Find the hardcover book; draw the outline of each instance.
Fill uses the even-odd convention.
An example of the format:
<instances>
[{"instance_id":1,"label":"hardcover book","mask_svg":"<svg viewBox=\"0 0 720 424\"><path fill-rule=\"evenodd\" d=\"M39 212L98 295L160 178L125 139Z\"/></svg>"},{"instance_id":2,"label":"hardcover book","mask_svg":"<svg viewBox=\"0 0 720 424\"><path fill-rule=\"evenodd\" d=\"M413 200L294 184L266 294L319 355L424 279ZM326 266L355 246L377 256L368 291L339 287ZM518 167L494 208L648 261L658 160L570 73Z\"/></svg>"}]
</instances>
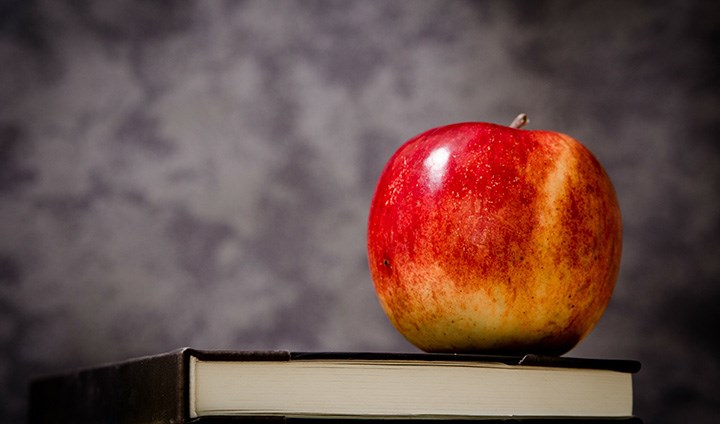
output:
<instances>
[{"instance_id":1,"label":"hardcover book","mask_svg":"<svg viewBox=\"0 0 720 424\"><path fill-rule=\"evenodd\" d=\"M448 354L400 353L306 353L282 351L207 351L185 348L176 351L39 379L30 384L30 423L176 423L233 421L384 420L397 421L428 420L446 421L459 420L543 421L548 419L587 422L594 421L640 421L633 416L632 375L641 368L638 361L587 359L528 355L520 357Z\"/></svg>"}]
</instances>

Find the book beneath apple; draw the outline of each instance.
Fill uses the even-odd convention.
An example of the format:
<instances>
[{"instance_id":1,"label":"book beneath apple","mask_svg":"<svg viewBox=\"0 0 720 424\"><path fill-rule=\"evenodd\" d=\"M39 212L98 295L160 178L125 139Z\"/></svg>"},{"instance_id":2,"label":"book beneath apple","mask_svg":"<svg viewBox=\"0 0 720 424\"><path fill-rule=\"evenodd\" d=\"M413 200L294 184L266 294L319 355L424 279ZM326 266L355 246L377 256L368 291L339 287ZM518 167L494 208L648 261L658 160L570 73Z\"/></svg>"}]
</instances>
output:
<instances>
[{"instance_id":1,"label":"book beneath apple","mask_svg":"<svg viewBox=\"0 0 720 424\"><path fill-rule=\"evenodd\" d=\"M30 423L119 422L184 423L229 417L295 419L453 419L556 418L633 419L632 375L641 368L638 361L587 359L528 355L520 357L502 356L395 353L307 353L280 351L207 351L185 348L180 350L38 379L30 384Z\"/></svg>"}]
</instances>

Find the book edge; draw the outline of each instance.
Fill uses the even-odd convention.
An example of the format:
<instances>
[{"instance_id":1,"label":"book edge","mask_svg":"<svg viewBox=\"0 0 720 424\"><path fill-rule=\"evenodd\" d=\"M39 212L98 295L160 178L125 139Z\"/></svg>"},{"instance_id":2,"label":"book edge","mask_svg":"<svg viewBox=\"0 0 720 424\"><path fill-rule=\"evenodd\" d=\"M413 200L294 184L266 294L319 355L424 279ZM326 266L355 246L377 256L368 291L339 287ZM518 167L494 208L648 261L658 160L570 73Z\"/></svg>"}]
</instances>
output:
<instances>
[{"instance_id":1,"label":"book edge","mask_svg":"<svg viewBox=\"0 0 720 424\"><path fill-rule=\"evenodd\" d=\"M626 359L585 358L558 356L559 357L530 354L522 356L513 356L472 354L409 352L364 352L342 351L300 351L278 350L258 350L200 349L189 347L184 347L157 354L140 356L118 361L111 361L91 366L85 366L39 376L33 380L31 384L42 380L95 370L101 368L122 366L128 364L150 360L160 357L182 355L187 365L189 354L203 360L242 360L265 361L310 360L398 360L452 362L492 362L510 365L541 366L548 366L562 368L603 369L632 373L638 372L641 368L641 364L638 360Z\"/></svg>"},{"instance_id":2,"label":"book edge","mask_svg":"<svg viewBox=\"0 0 720 424\"><path fill-rule=\"evenodd\" d=\"M562 357L555 357L530 354L522 356L513 356L470 354L427 353L423 352L412 353L392 352L370 352L328 351L324 352L278 351L206 351L190 349L202 359L213 360L351 360L378 361L386 360L401 361L454 362L482 362L524 366L540 366L560 368L595 369L609 370L630 373L637 373L640 369L642 364L638 361L629 359L613 359Z\"/></svg>"},{"instance_id":3,"label":"book edge","mask_svg":"<svg viewBox=\"0 0 720 424\"><path fill-rule=\"evenodd\" d=\"M602 411L598 410L596 406L591 406L584 409L580 409L574 408L574 413L572 412L573 408L559 407L556 406L554 412L557 413L562 412L557 416L572 417L586 416L589 417L600 417L607 418L611 417L615 418L632 416L632 400L628 405L627 400L622 402L623 406L622 408L615 408L611 414L609 410ZM258 369L248 368L244 369L235 366L232 362L224 361L205 361L206 366L212 366L210 375L221 376L223 379L221 384L212 387L228 387L229 381L236 381L234 377L229 377L228 374L232 375L242 369L243 377L247 371L254 370L249 374L258 377ZM606 380L612 373L615 385L620 384L630 389L630 393L629 396L632 397L632 379L631 374L625 373L619 373L609 370L578 370L581 371L585 371L588 378L594 379L598 378ZM302 408L295 410L293 406L288 410L278 405L273 405L267 412L271 415L273 414L269 411L275 411L275 415L279 414L283 416L291 416L295 417L304 413L323 413L319 410L311 409L302 409ZM211 411L215 411L215 413L222 411L228 413L233 409L228 402L224 400L220 403L215 402L213 406L209 406L210 404L203 405L206 407L210 407L210 409L198 414L202 416ZM498 409L494 407L492 409L495 413L488 415L469 415L468 418L479 419L477 418L500 417L510 417L511 410L503 410L503 408ZM391 417L398 418L396 417L409 418L415 416L420 412L414 406L409 409L403 409L400 413L400 415L394 415ZM332 410L323 411L329 414L328 417L336 418L339 417L347 417L346 413L350 411L342 408L338 409L331 408ZM514 367L515 372L519 372L524 374L523 367L513 366L505 366L496 363L488 369L498 370L501 368L509 370ZM392 362L387 363L378 364L379 367L387 366L392 367L396 370L407 369L401 362ZM280 385L281 390L277 393L285 393L294 399L294 389L284 383ZM454 413L446 416L439 412L433 412L433 417L436 418L444 417L449 418L455 417L455 418L464 416L464 414L458 415ZM309 361L294 361L297 366L309 366L308 370L312 370L319 371L314 365L309 365ZM539 410L535 411L527 410L527 408L521 408L522 412L520 413L520 409L514 412L521 414L517 417L525 417L532 416L527 413L539 412ZM283 373L279 371L274 371L270 374L274 377L270 380L275 381L285 381L278 378ZM240 413L239 416L254 415L260 412L256 410L254 412L251 408L243 413ZM562 379L565 380L572 374L568 374L568 372L575 372L567 367L562 375L566 376ZM373 417L381 416L387 418L383 414L371 413L367 415L363 412L362 416ZM338 360L337 362L330 360L330 363L343 364L347 364L353 361L348 361ZM387 405L382 402L379 411L387 411L389 410ZM260 392L267 393L271 392L267 386L261 386ZM322 389L319 393L324 398L327 393L336 393L333 391L329 392L325 388L323 393ZM337 378L327 380L327 374L320 378L332 382L329 384L334 385L333 381L337 381ZM446 362L438 363L438 365L446 366L450 365L451 369L457 367ZM374 366L370 361L360 361L362 365ZM268 371L265 365L261 365L256 363L252 366L259 366L263 368L262 372ZM423 363L418 362L408 365L426 366L427 362ZM298 371L301 369L291 368L293 375L297 375ZM424 382L421 386L429 384L427 382L432 380L423 379L419 381ZM408 381L403 378L398 379L397 377L391 381ZM605 373L605 377L596 377L600 375L595 372L600 372ZM538 378L543 379L544 377L536 375L534 378L536 382ZM560 392L569 395L569 393L565 388ZM534 372L540 371L540 367L531 367L536 370ZM216 368L214 364L220 365L226 368ZM271 370L281 370L284 368L278 368L272 367ZM308 384L306 378L300 381L306 382L300 384ZM401 384L401 387L408 388L406 384L405 385ZM552 372L549 367L545 367L548 371ZM347 369L356 367L349 365ZM343 391L338 388L331 390ZM466 371L460 371L462 374L466 373ZM565 394L560 397L565 399ZM294 410L298 414L292 414ZM288 365L292 365L288 363L293 361L287 361ZM366 368L358 368L357 370L364 369ZM438 411L443 410L442 406ZM482 368L486 368L480 364L479 364ZM611 393L606 391L602 393ZM338 413L341 415L332 415ZM457 364L460 366L464 368L464 366ZM396 366L400 364L400 368ZM627 397L623 397L623 399L627 399ZM587 383L584 384L587 388ZM236 412L229 415L234 415ZM206 393L213 393L212 391ZM617 380L621 378L623 380ZM256 381L261 381L261 379ZM415 387L414 385L410 387ZM607 399L605 401L607 404ZM550 412L551 410L546 411Z\"/></svg>"}]
</instances>

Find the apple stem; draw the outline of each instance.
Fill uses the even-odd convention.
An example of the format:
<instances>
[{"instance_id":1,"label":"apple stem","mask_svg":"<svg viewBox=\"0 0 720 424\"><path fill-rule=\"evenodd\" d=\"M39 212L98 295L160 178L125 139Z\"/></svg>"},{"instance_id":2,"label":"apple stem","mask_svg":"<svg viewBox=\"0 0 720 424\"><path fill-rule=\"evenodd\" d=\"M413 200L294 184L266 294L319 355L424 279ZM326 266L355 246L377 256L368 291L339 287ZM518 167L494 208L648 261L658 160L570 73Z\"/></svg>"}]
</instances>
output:
<instances>
[{"instance_id":1,"label":"apple stem","mask_svg":"<svg viewBox=\"0 0 720 424\"><path fill-rule=\"evenodd\" d=\"M520 113L512 122L509 127L516 129L520 129L529 123L529 119L527 115L524 113Z\"/></svg>"}]
</instances>

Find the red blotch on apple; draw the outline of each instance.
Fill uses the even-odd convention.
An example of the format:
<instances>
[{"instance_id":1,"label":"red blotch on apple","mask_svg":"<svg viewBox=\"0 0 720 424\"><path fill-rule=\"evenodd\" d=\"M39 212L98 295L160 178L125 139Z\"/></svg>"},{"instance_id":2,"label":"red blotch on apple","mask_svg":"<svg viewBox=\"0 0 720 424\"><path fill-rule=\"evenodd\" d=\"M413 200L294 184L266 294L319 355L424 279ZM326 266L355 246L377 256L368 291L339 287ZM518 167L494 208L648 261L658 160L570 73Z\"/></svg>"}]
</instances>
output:
<instances>
[{"instance_id":1,"label":"red blotch on apple","mask_svg":"<svg viewBox=\"0 0 720 424\"><path fill-rule=\"evenodd\" d=\"M382 172L371 204L368 229L369 266L379 301L394 327L412 343L427 352L460 352L514 354L532 353L558 355L570 350L593 329L609 303L619 270L622 238L621 215L615 192L606 171L588 149L569 136L554 132L519 129L527 121L523 114L509 127L486 123L460 123L432 129L407 141L391 158Z\"/></svg>"}]
</instances>

